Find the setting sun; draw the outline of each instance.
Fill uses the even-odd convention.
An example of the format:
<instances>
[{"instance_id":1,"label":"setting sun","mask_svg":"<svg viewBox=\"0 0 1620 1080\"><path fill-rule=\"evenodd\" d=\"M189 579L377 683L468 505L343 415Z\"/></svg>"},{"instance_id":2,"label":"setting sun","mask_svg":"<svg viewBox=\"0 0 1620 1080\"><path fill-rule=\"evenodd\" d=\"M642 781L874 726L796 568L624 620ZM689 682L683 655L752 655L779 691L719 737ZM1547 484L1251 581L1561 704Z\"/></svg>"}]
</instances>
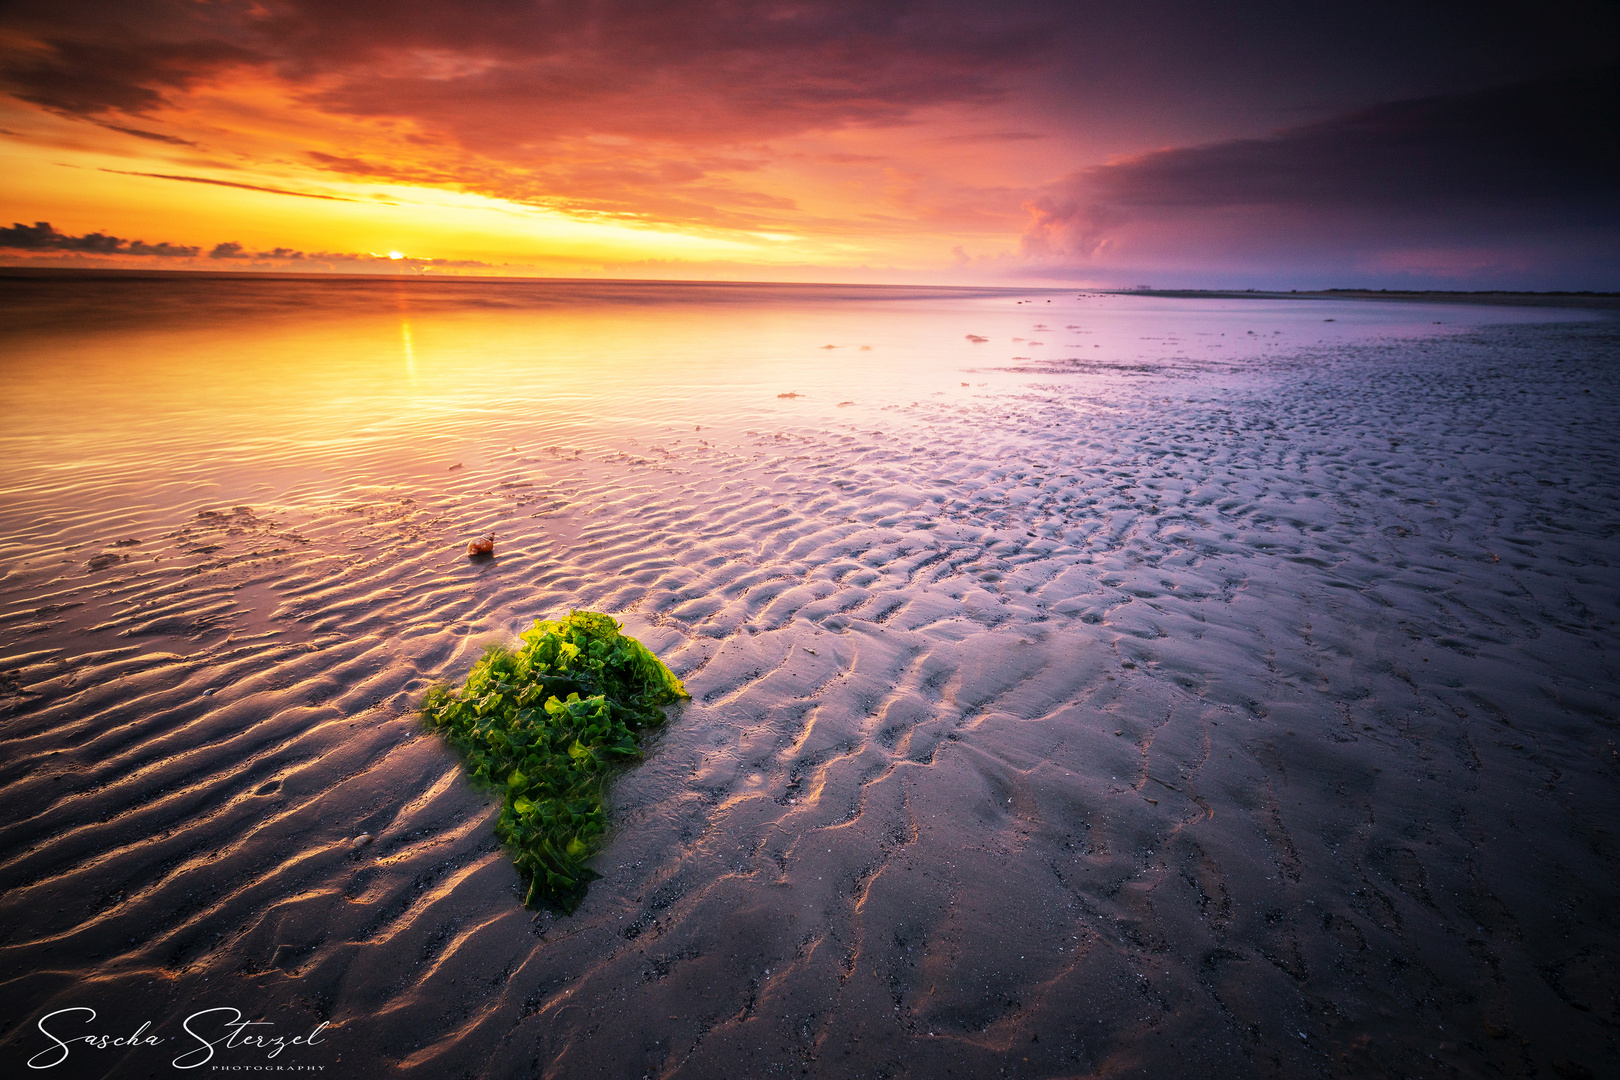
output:
<instances>
[{"instance_id":1,"label":"setting sun","mask_svg":"<svg viewBox=\"0 0 1620 1080\"><path fill-rule=\"evenodd\" d=\"M216 4L138 0L121 21L76 12L77 4L13 7L0 30L0 206L0 261L58 266L731 279L1188 286L1601 287L1620 267L1611 131L1620 121L1608 43L1620 38L1614 14L1576 8L1541 21L1476 14L1474 32L1400 8L1401 45L1343 40L1294 7L1209 17L1021 0L989 10L943 4L675 5L666 11L616 2L575 9L488 0L401 5L374 22L348 7L289 0Z\"/></svg>"}]
</instances>

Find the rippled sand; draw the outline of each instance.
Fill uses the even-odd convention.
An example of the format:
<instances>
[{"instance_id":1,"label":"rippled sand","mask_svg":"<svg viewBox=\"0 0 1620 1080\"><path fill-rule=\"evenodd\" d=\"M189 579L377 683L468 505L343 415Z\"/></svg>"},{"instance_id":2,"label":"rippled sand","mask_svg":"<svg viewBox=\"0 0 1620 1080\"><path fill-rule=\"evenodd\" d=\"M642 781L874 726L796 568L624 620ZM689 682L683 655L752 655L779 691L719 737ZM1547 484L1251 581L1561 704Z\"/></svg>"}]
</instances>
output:
<instances>
[{"instance_id":1,"label":"rippled sand","mask_svg":"<svg viewBox=\"0 0 1620 1080\"><path fill-rule=\"evenodd\" d=\"M743 310L718 353L767 359L709 370L697 336L649 377L669 394L591 367L554 375L550 407L511 380L496 327L484 367L434 366L434 339L463 343L421 303L407 343L424 396L369 397L269 366L198 388L197 368L119 368L131 329L23 341L33 358L75 356L71 369L5 373L33 417L12 430L0 616L0 943L8 1060L44 1050L39 1015L89 1005L114 1035L149 1019L168 1036L196 1009L232 1005L290 1035L329 1020L321 1048L278 1058L355 1076L493 1077L1000 1076L1602 1075L1615 1066L1620 1028L1616 622L1620 609L1620 334L1611 320L1540 323L1430 307L1386 333L1356 304L1132 308L1130 327L1180 326L1180 339L1128 345L1123 322L1072 293L939 299L888 323L897 339L936 328L902 363L853 332L825 361L814 315ZM573 917L527 912L491 831L495 810L412 711L433 680L459 679L484 645L573 606L610 611L669 662L694 695L612 793L615 828L586 901ZM170 1073L166 1051L75 1048L57 1075ZM493 563L468 562L465 540L489 528L500 538ZM1193 334L1246 338L1222 352Z\"/></svg>"}]
</instances>

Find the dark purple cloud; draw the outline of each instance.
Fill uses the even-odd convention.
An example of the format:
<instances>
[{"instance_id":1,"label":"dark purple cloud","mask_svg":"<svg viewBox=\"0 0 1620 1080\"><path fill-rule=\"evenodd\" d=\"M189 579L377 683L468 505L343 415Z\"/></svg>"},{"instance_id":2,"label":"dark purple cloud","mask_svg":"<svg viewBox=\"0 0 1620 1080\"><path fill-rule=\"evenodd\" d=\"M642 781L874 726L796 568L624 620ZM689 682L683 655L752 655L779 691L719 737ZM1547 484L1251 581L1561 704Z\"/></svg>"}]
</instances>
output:
<instances>
[{"instance_id":1,"label":"dark purple cloud","mask_svg":"<svg viewBox=\"0 0 1620 1080\"><path fill-rule=\"evenodd\" d=\"M1092 170L1085 176L1106 200L1125 207L1267 205L1354 206L1375 209L1433 208L1437 204L1519 204L1528 199L1577 200L1612 213L1620 187L1620 73L1612 69L1585 75L1491 89L1477 93L1384 104L1263 138L1149 154L1130 162Z\"/></svg>"},{"instance_id":2,"label":"dark purple cloud","mask_svg":"<svg viewBox=\"0 0 1620 1080\"><path fill-rule=\"evenodd\" d=\"M36 36L40 47L14 52L0 70L13 95L61 113L95 117L114 112L143 116L163 105L169 94L243 66L311 85L306 100L325 111L360 116L408 116L484 146L577 132L619 131L688 141L774 136L811 127L901 120L921 104L996 100L1002 76L1027 64L1046 47L1059 15L1046 4L1013 4L1001 10L946 0L845 0L812 4L739 0L663 3L628 0L574 3L497 0L358 0L337 4L304 0L263 0L252 5L199 5L186 0L134 0L126 4L66 1L14 5L13 23Z\"/></svg>"},{"instance_id":3,"label":"dark purple cloud","mask_svg":"<svg viewBox=\"0 0 1620 1080\"><path fill-rule=\"evenodd\" d=\"M1065 113L1043 119L1102 127L1146 124L1150 113L1252 125L1381 99L1471 88L1616 58L1620 17L1604 0L1550 0L1530 8L1436 0L1420 4L1367 0L1351 11L1273 0L1219 5L1180 0L1107 3L1095 0L822 0L813 4L776 0L266 0L206 4L182 0L13 0L5 23L31 46L8 49L0 73L15 96L62 113L89 116L149 114L178 91L247 67L303 87L311 106L345 115L407 118L480 152L513 153L521 145L572 134L610 133L699 145L757 139L855 124L901 123L928 106L1005 104L1013 90L1037 84Z\"/></svg>"},{"instance_id":4,"label":"dark purple cloud","mask_svg":"<svg viewBox=\"0 0 1620 1080\"><path fill-rule=\"evenodd\" d=\"M1023 240L1027 255L1084 263L1128 257L1134 237L1140 255L1151 248L1156 226L1194 257L1295 254L1327 246L1338 253L1457 247L1577 244L1583 251L1620 240L1620 70L1610 69L1475 92L1379 105L1261 138L1166 150L1078 172L1028 204L1033 220Z\"/></svg>"}]
</instances>

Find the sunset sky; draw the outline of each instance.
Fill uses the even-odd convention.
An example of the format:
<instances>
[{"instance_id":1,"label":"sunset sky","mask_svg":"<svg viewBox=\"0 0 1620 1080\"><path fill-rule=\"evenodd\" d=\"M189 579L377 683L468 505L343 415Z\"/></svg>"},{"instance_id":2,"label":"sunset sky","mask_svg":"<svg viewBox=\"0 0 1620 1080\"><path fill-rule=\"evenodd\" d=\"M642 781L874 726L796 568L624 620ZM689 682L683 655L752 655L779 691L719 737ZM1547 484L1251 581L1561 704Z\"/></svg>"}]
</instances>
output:
<instances>
[{"instance_id":1,"label":"sunset sky","mask_svg":"<svg viewBox=\"0 0 1620 1080\"><path fill-rule=\"evenodd\" d=\"M1614 3L1021 3L459 0L22 0L0 13L0 263L181 269L285 269L681 278L1301 288L1332 286L1620 290L1620 16Z\"/></svg>"}]
</instances>

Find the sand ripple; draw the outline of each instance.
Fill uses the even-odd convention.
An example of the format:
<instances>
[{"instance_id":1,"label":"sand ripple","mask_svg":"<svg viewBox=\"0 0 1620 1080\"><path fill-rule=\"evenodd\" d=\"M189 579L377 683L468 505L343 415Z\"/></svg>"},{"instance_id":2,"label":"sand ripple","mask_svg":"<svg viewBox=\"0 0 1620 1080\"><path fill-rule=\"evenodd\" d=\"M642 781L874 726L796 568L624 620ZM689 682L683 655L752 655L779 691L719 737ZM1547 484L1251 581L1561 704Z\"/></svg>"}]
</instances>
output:
<instances>
[{"instance_id":1,"label":"sand ripple","mask_svg":"<svg viewBox=\"0 0 1620 1080\"><path fill-rule=\"evenodd\" d=\"M487 463L400 476L379 456L335 502L268 487L262 500L215 506L177 464L172 492L112 469L64 500L60 485L14 489L6 507L0 925L10 1054L39 1040L19 1019L71 1004L154 1020L230 1003L291 1029L329 1019L329 1064L355 1073L435 1076L1070 1075L1144 1067L1154 1075L1403 1074L1420 1052L1462 1076L1613 1059L1620 989L1608 957L1618 939L1616 635L1620 562L1619 337L1600 325L1501 328L1419 344L1368 344L1222 364L1162 362L1149 371L1042 363L1019 390L790 418L773 426L560 442L520 419L490 421ZM695 698L614 792L615 831L577 915L532 917L491 834L494 811L412 713L431 681L460 678L482 646L573 605L616 613L682 677ZM147 1059L107 1051L85 1075L137 1075ZM501 539L495 562L463 560L465 538L492 527Z\"/></svg>"}]
</instances>

